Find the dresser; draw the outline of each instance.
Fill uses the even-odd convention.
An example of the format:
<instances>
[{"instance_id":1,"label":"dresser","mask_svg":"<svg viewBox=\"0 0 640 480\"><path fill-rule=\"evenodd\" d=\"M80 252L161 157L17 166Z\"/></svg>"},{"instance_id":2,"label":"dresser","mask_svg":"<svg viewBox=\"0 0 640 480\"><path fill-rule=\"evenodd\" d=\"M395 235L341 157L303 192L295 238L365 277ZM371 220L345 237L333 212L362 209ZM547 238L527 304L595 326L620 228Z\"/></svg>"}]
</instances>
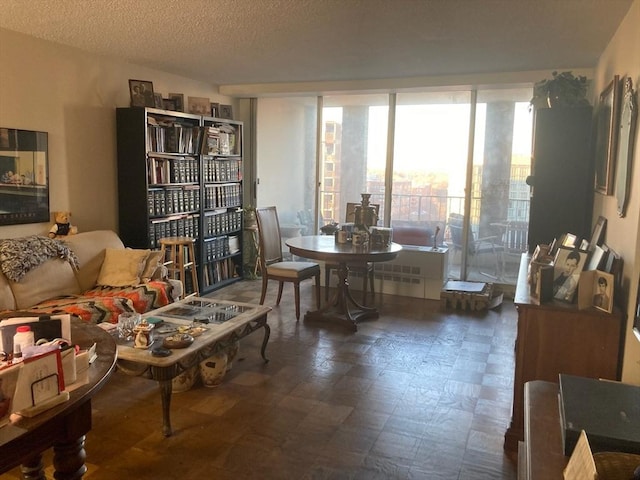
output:
<instances>
[{"instance_id":1,"label":"dresser","mask_svg":"<svg viewBox=\"0 0 640 480\"><path fill-rule=\"evenodd\" d=\"M529 256L524 253L521 258L514 302L518 313L517 336L515 346L515 364L512 420L505 434L504 449L511 452L518 452L518 443L524 439L524 386L527 381L541 380L558 383L560 373L575 375L584 377L620 380L623 326L623 314L616 308L612 314L593 308L578 310L577 305L556 301L540 304L531 296L527 279Z\"/></svg>"}]
</instances>

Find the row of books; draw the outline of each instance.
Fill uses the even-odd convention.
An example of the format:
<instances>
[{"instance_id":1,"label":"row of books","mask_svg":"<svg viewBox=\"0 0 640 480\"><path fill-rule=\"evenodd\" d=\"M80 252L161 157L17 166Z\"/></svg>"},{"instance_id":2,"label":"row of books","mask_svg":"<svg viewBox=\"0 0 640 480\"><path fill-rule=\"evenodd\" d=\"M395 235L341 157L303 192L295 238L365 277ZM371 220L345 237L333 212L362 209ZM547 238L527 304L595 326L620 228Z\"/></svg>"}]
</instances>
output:
<instances>
[{"instance_id":1,"label":"row of books","mask_svg":"<svg viewBox=\"0 0 640 480\"><path fill-rule=\"evenodd\" d=\"M205 185L204 197L205 209L211 209L238 206L242 204L242 194L241 185L236 183L232 184L210 185Z\"/></svg>"},{"instance_id":2,"label":"row of books","mask_svg":"<svg viewBox=\"0 0 640 480\"><path fill-rule=\"evenodd\" d=\"M240 159L236 158L226 158L204 157L203 166L203 178L205 182L219 182L238 181L242 180L242 163Z\"/></svg>"},{"instance_id":3,"label":"row of books","mask_svg":"<svg viewBox=\"0 0 640 480\"><path fill-rule=\"evenodd\" d=\"M166 153L191 154L200 154L203 131L201 127L175 123L169 126L161 125L148 124L147 129L147 150L155 152Z\"/></svg>"},{"instance_id":4,"label":"row of books","mask_svg":"<svg viewBox=\"0 0 640 480\"><path fill-rule=\"evenodd\" d=\"M215 237L204 241L204 258L205 262L209 262L218 259L232 255L239 252L239 237L233 235L229 236Z\"/></svg>"},{"instance_id":5,"label":"row of books","mask_svg":"<svg viewBox=\"0 0 640 480\"><path fill-rule=\"evenodd\" d=\"M217 124L205 128L203 135L203 143L201 151L203 155L239 155L240 151L236 139L239 133L235 127L229 124Z\"/></svg>"},{"instance_id":6,"label":"row of books","mask_svg":"<svg viewBox=\"0 0 640 480\"><path fill-rule=\"evenodd\" d=\"M157 154L153 154L148 157L148 183L152 185L160 184L179 183L199 183L199 171L198 158L186 156L173 156Z\"/></svg>"},{"instance_id":7,"label":"row of books","mask_svg":"<svg viewBox=\"0 0 640 480\"><path fill-rule=\"evenodd\" d=\"M199 210L200 206L200 189L196 186L189 187L160 189L152 189L148 190L148 210L150 216L156 216L169 215L177 213L185 213Z\"/></svg>"},{"instance_id":8,"label":"row of books","mask_svg":"<svg viewBox=\"0 0 640 480\"><path fill-rule=\"evenodd\" d=\"M231 257L225 259L206 263L203 267L203 281L206 286L210 286L223 281L240 276L240 267L236 257Z\"/></svg>"},{"instance_id":9,"label":"row of books","mask_svg":"<svg viewBox=\"0 0 640 480\"><path fill-rule=\"evenodd\" d=\"M159 219L155 219L150 222L149 236L150 242L150 248L155 249L160 248L159 240L162 238L176 236L185 236L197 238L198 234L198 229L199 215L183 215Z\"/></svg>"},{"instance_id":10,"label":"row of books","mask_svg":"<svg viewBox=\"0 0 640 480\"><path fill-rule=\"evenodd\" d=\"M225 123L208 126L201 126L179 121L174 118L149 116L147 120L147 150L153 152L187 154L222 155L240 155L240 146L236 139L240 137L239 127Z\"/></svg>"},{"instance_id":11,"label":"row of books","mask_svg":"<svg viewBox=\"0 0 640 480\"><path fill-rule=\"evenodd\" d=\"M237 210L235 211L213 212L206 212L204 219L204 236L209 237L239 231L242 227L242 211Z\"/></svg>"}]
</instances>

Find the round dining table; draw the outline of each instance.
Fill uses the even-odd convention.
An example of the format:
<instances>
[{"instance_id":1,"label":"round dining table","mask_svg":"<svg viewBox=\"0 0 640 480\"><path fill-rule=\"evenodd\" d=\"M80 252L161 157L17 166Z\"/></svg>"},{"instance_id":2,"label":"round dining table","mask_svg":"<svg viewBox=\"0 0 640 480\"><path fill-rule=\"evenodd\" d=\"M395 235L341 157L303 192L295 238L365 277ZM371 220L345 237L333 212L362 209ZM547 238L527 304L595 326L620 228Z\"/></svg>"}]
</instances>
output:
<instances>
[{"instance_id":1,"label":"round dining table","mask_svg":"<svg viewBox=\"0 0 640 480\"><path fill-rule=\"evenodd\" d=\"M306 312L304 320L324 320L334 318L346 320L356 332L358 322L367 319L374 319L379 317L379 311L373 306L365 306L356 301L351 294L348 281L349 265L389 261L397 257L402 248L400 244L392 243L386 247L372 247L368 244L355 246L351 243L338 243L334 235L318 235L314 236L302 236L289 238L285 242L293 255L309 259L323 261L337 264L338 285L335 294L326 305L319 310Z\"/></svg>"}]
</instances>

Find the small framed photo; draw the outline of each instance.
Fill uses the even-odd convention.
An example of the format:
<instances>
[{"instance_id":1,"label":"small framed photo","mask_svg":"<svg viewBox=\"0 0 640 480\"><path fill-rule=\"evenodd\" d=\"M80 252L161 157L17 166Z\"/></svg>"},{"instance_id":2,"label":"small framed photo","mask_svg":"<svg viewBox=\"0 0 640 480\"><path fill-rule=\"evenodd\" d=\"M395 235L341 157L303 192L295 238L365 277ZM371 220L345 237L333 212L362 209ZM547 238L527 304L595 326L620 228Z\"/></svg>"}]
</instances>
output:
<instances>
[{"instance_id":1,"label":"small framed photo","mask_svg":"<svg viewBox=\"0 0 640 480\"><path fill-rule=\"evenodd\" d=\"M559 246L554 261L553 295L554 299L571 303L573 301L580 278L580 274L584 268L588 254L588 252L573 248Z\"/></svg>"},{"instance_id":2,"label":"small framed photo","mask_svg":"<svg viewBox=\"0 0 640 480\"><path fill-rule=\"evenodd\" d=\"M233 107L230 105L228 105L220 104L219 118L228 119L233 119Z\"/></svg>"},{"instance_id":3,"label":"small framed photo","mask_svg":"<svg viewBox=\"0 0 640 480\"><path fill-rule=\"evenodd\" d=\"M163 101L162 94L160 93L154 92L154 104L155 108L163 109Z\"/></svg>"},{"instance_id":4,"label":"small framed photo","mask_svg":"<svg viewBox=\"0 0 640 480\"><path fill-rule=\"evenodd\" d=\"M613 192L613 175L615 167L615 159L617 151L618 121L619 121L618 112L620 101L620 78L616 74L613 79L600 94L598 107L596 116L595 165L595 190L605 195L611 195Z\"/></svg>"},{"instance_id":5,"label":"small framed photo","mask_svg":"<svg viewBox=\"0 0 640 480\"><path fill-rule=\"evenodd\" d=\"M211 116L216 118L219 116L220 108L220 104L216 102L217 103L212 102L210 105L211 111Z\"/></svg>"},{"instance_id":6,"label":"small framed photo","mask_svg":"<svg viewBox=\"0 0 640 480\"><path fill-rule=\"evenodd\" d=\"M163 100L163 108L164 110L173 111L177 111L176 104L175 100L170 98L166 98L164 99Z\"/></svg>"},{"instance_id":7,"label":"small framed photo","mask_svg":"<svg viewBox=\"0 0 640 480\"><path fill-rule=\"evenodd\" d=\"M210 102L209 98L201 97L194 97L188 96L188 113L200 115L210 115Z\"/></svg>"},{"instance_id":8,"label":"small framed photo","mask_svg":"<svg viewBox=\"0 0 640 480\"><path fill-rule=\"evenodd\" d=\"M594 249L595 246L600 246L603 244L606 228L607 223L607 219L600 215L593 229L592 234L589 245L589 249Z\"/></svg>"},{"instance_id":9,"label":"small framed photo","mask_svg":"<svg viewBox=\"0 0 640 480\"><path fill-rule=\"evenodd\" d=\"M175 107L174 111L183 112L184 112L184 95L181 93L169 93L168 96L169 99L174 101L175 103Z\"/></svg>"},{"instance_id":10,"label":"small framed photo","mask_svg":"<svg viewBox=\"0 0 640 480\"><path fill-rule=\"evenodd\" d=\"M155 107L155 101L153 88L153 84L151 81L135 80L129 79L129 85L131 102L131 106L151 107Z\"/></svg>"},{"instance_id":11,"label":"small framed photo","mask_svg":"<svg viewBox=\"0 0 640 480\"><path fill-rule=\"evenodd\" d=\"M615 280L613 275L602 271L596 271L594 276L593 287L593 298L592 305L597 308L605 311L612 314L613 306L613 292Z\"/></svg>"}]
</instances>

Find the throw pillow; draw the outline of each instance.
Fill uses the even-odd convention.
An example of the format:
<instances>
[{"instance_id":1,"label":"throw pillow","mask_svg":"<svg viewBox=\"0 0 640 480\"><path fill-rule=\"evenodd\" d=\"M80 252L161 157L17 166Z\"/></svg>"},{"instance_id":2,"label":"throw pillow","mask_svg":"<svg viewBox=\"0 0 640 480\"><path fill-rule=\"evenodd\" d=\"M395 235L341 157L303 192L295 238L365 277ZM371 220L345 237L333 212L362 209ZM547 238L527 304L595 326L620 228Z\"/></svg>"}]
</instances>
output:
<instances>
[{"instance_id":1,"label":"throw pillow","mask_svg":"<svg viewBox=\"0 0 640 480\"><path fill-rule=\"evenodd\" d=\"M141 275L141 278L143 282L147 283L153 278L157 271L162 265L162 252L158 251L153 251L148 254L145 266Z\"/></svg>"},{"instance_id":2,"label":"throw pillow","mask_svg":"<svg viewBox=\"0 0 640 480\"><path fill-rule=\"evenodd\" d=\"M125 249L115 249L107 248L105 251L105 258L96 284L100 286L110 286L115 287L130 286L140 284L140 277L145 266L146 260L151 250Z\"/></svg>"}]
</instances>

